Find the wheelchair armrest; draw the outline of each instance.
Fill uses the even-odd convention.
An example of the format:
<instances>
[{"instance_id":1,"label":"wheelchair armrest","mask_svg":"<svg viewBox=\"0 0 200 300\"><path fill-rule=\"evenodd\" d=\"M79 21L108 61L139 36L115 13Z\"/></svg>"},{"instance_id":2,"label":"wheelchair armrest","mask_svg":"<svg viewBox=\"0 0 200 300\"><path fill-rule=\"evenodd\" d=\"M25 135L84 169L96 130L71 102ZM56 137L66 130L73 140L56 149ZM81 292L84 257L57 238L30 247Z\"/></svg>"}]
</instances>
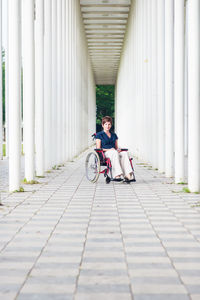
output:
<instances>
[{"instance_id":1,"label":"wheelchair armrest","mask_svg":"<svg viewBox=\"0 0 200 300\"><path fill-rule=\"evenodd\" d=\"M123 151L128 151L128 149L126 148L120 148L122 152Z\"/></svg>"},{"instance_id":2,"label":"wheelchair armrest","mask_svg":"<svg viewBox=\"0 0 200 300\"><path fill-rule=\"evenodd\" d=\"M95 148L97 149L93 149L96 151L103 151L103 148Z\"/></svg>"}]
</instances>

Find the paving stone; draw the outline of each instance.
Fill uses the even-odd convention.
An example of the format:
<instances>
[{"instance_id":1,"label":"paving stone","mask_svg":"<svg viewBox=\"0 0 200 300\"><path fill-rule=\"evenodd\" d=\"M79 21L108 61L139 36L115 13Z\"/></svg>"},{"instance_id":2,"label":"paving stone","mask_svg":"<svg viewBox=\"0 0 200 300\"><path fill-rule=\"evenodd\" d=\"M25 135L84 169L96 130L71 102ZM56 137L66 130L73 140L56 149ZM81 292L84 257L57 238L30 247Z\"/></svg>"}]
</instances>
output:
<instances>
[{"instance_id":1,"label":"paving stone","mask_svg":"<svg viewBox=\"0 0 200 300\"><path fill-rule=\"evenodd\" d=\"M134 300L190 300L190 297L188 295L178 294L174 295L169 293L167 295L163 294L158 294L160 295L154 294L150 294L136 295L134 296ZM193 300L197 300L199 299L195 299Z\"/></svg>"},{"instance_id":2,"label":"paving stone","mask_svg":"<svg viewBox=\"0 0 200 300\"><path fill-rule=\"evenodd\" d=\"M114 183L106 184L102 175L96 184L91 184L84 176L84 166L85 154L74 162L67 163L61 170L54 170L44 178L40 180L41 184L32 186L25 186L27 193L11 194L4 192L2 196L4 206L0 210L0 299L7 300L99 300L173 300L200 299L200 221L198 208L191 206L200 200L200 195L186 195L182 193L174 194L173 190L181 191L182 187L170 183L172 179L167 179L153 170L148 170L139 164L135 166L137 182L129 185ZM4 160L3 167L5 172L0 174L0 182L4 182L4 190L8 189L8 164Z\"/></svg>"}]
</instances>

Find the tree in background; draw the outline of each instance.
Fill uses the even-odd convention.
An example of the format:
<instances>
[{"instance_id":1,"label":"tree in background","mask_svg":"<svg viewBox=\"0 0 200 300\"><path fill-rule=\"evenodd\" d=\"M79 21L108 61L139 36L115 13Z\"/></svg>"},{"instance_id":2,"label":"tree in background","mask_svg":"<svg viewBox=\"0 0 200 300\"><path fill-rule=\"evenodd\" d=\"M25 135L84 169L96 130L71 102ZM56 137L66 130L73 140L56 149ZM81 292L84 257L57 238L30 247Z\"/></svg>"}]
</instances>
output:
<instances>
[{"instance_id":1,"label":"tree in background","mask_svg":"<svg viewBox=\"0 0 200 300\"><path fill-rule=\"evenodd\" d=\"M112 85L97 85L96 88L96 130L97 132L102 130L101 121L104 116L111 116L113 119L113 129L114 127L114 91L115 87Z\"/></svg>"}]
</instances>

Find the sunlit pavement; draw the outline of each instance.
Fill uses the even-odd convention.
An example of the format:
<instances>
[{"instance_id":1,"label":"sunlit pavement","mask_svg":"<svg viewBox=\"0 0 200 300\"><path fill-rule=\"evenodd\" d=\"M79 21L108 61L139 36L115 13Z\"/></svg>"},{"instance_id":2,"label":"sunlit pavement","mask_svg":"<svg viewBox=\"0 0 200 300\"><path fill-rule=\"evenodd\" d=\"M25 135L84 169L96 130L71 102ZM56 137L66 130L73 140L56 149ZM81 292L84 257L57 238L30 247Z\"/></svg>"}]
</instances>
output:
<instances>
[{"instance_id":1,"label":"sunlit pavement","mask_svg":"<svg viewBox=\"0 0 200 300\"><path fill-rule=\"evenodd\" d=\"M89 183L84 174L85 153L75 161L67 163L64 167L45 174L45 178L38 178L39 184L29 185L23 185L25 192L9 194L8 189L7 161L0 162L1 166L1 196L3 206L0 207L0 245L1 249L0 266L0 299L5 300L9 299L30 300L41 299L66 300L70 299L81 300L126 300L130 299L141 300L171 300L200 299L200 206L200 195L182 192L184 185L173 185L173 179L167 179L147 165L135 161L136 178L137 182L129 185L124 183L114 183L106 184L102 174L96 184Z\"/></svg>"}]
</instances>

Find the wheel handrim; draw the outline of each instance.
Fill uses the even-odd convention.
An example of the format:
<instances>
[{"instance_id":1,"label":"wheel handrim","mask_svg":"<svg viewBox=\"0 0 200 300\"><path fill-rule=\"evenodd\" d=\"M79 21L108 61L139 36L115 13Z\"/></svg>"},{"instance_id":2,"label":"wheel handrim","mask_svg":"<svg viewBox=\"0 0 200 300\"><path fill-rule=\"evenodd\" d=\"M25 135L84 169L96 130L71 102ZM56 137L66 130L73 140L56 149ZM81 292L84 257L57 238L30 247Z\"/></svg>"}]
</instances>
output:
<instances>
[{"instance_id":1,"label":"wheel handrim","mask_svg":"<svg viewBox=\"0 0 200 300\"><path fill-rule=\"evenodd\" d=\"M86 169L86 176L88 180L92 182L96 182L99 176L100 167L100 163L98 155L94 152L90 152L92 153L89 153L86 159L86 165L85 163Z\"/></svg>"}]
</instances>

